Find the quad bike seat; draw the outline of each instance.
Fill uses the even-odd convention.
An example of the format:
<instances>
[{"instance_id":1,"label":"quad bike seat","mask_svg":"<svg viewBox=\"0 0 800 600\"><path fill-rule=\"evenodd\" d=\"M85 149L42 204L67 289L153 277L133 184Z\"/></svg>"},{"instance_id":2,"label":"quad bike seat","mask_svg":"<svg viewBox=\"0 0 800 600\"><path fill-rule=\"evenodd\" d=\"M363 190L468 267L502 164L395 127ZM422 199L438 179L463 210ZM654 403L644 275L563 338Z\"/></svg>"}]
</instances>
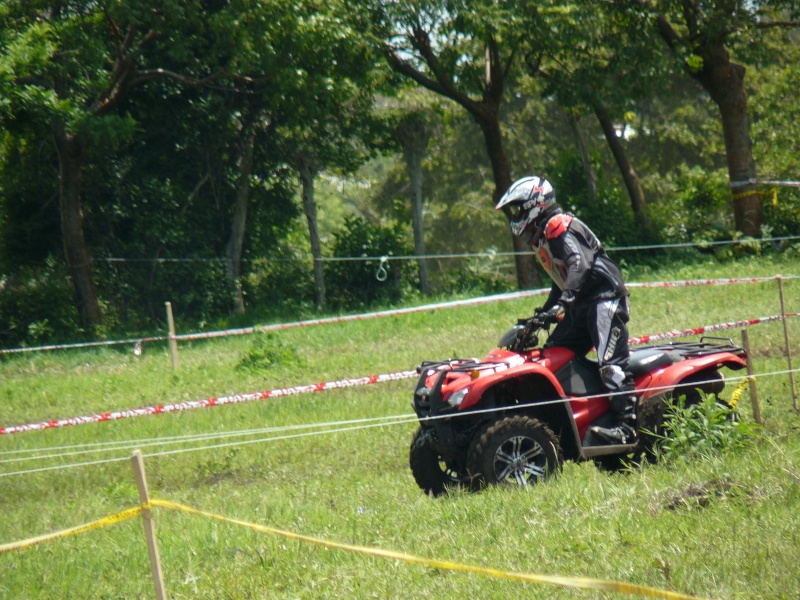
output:
<instances>
[{"instance_id":1,"label":"quad bike seat","mask_svg":"<svg viewBox=\"0 0 800 600\"><path fill-rule=\"evenodd\" d=\"M647 373L659 368L668 366L683 359L676 351L661 348L645 348L631 352L629 360L629 369L635 379Z\"/></svg>"}]
</instances>

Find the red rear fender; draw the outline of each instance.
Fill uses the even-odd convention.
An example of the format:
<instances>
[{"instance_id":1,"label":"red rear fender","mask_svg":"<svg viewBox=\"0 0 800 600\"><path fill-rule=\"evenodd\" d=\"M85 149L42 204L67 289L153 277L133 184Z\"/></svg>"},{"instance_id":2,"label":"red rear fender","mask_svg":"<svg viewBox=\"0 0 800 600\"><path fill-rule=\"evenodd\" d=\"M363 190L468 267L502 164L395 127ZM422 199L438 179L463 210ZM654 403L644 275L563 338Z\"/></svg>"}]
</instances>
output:
<instances>
[{"instance_id":1,"label":"red rear fender","mask_svg":"<svg viewBox=\"0 0 800 600\"><path fill-rule=\"evenodd\" d=\"M747 365L742 358L729 352L724 352L701 357L688 359L674 364L645 376L637 382L637 391L643 392L642 400L653 395L673 388L689 377L726 368L733 370L738 370L743 368Z\"/></svg>"}]
</instances>

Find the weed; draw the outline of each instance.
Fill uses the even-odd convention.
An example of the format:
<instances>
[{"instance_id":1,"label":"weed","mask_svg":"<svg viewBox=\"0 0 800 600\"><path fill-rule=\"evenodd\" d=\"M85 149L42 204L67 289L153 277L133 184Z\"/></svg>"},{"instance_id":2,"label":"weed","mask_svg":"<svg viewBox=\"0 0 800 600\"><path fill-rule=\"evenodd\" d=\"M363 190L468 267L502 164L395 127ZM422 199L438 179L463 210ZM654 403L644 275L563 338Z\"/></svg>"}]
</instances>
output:
<instances>
[{"instance_id":1,"label":"weed","mask_svg":"<svg viewBox=\"0 0 800 600\"><path fill-rule=\"evenodd\" d=\"M257 334L249 349L244 354L236 365L237 370L256 372L278 366L303 366L304 362L295 349L289 346L272 333Z\"/></svg>"},{"instance_id":2,"label":"weed","mask_svg":"<svg viewBox=\"0 0 800 600\"><path fill-rule=\"evenodd\" d=\"M665 421L663 426L665 431L659 451L662 457L669 460L687 460L691 458L717 455L724 452L740 449L750 444L759 429L757 425L743 422L735 411L725 404L718 402L713 395L703 395L703 401L686 406L683 402L670 404L667 408Z\"/></svg>"}]
</instances>

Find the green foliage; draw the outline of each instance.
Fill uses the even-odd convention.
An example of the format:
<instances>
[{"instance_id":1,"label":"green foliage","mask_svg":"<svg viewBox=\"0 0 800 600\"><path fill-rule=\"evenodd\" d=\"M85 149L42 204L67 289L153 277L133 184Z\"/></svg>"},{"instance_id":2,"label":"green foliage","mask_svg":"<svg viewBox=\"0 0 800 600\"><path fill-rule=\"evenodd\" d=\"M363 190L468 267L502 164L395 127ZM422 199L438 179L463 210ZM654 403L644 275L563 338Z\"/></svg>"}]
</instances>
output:
<instances>
[{"instance_id":1,"label":"green foliage","mask_svg":"<svg viewBox=\"0 0 800 600\"><path fill-rule=\"evenodd\" d=\"M664 199L652 209L654 219L663 233L666 241L673 242L695 242L725 240L731 239L733 223L730 207L730 189L725 180L722 172L708 173L700 169L682 169L680 175L675 181L676 190L673 196Z\"/></svg>"},{"instance_id":2,"label":"green foliage","mask_svg":"<svg viewBox=\"0 0 800 600\"><path fill-rule=\"evenodd\" d=\"M664 423L665 433L658 452L667 460L675 460L690 461L696 458L708 458L717 456L721 453L741 450L754 442L754 438L759 429L757 425L741 421L736 411L717 401L713 395L703 395L703 401L686 406L682 403L668 405Z\"/></svg>"},{"instance_id":3,"label":"green foliage","mask_svg":"<svg viewBox=\"0 0 800 600\"><path fill-rule=\"evenodd\" d=\"M249 261L245 265L247 270L242 283L250 319L257 318L269 319L282 318L294 320L313 308L314 293L311 262L308 258L309 253L307 235L298 221L287 228L282 239L278 239L269 254Z\"/></svg>"},{"instance_id":4,"label":"green foliage","mask_svg":"<svg viewBox=\"0 0 800 600\"><path fill-rule=\"evenodd\" d=\"M304 361L293 347L288 346L282 338L272 333L267 332L256 335L249 348L235 365L237 370L255 373L265 371L275 367L287 367L292 368L304 366Z\"/></svg>"},{"instance_id":5,"label":"green foliage","mask_svg":"<svg viewBox=\"0 0 800 600\"><path fill-rule=\"evenodd\" d=\"M41 176L42 172L48 171L55 166L54 150L51 144L45 142L35 135L20 133L16 135L7 132L0 139L0 182L0 234L0 272L11 274L21 267L43 266L48 256L60 256L63 251L60 236L57 191L58 181L54 178Z\"/></svg>"},{"instance_id":6,"label":"green foliage","mask_svg":"<svg viewBox=\"0 0 800 600\"><path fill-rule=\"evenodd\" d=\"M627 195L612 181L608 181L602 176L603 171L595 166L595 171L602 175L598 181L598 198L596 202L590 198L580 157L573 151L559 153L550 173L556 190L558 203L566 211L573 212L577 217L586 222L606 247L635 245L645 241L646 232L635 224ZM651 238L648 243L654 243Z\"/></svg>"},{"instance_id":7,"label":"green foliage","mask_svg":"<svg viewBox=\"0 0 800 600\"><path fill-rule=\"evenodd\" d=\"M459 262L443 274L443 280L442 289L449 294L453 294L479 296L502 293L508 291L509 285L507 273L513 268L508 259L501 259L495 256L493 250L485 257L470 257Z\"/></svg>"},{"instance_id":8,"label":"green foliage","mask_svg":"<svg viewBox=\"0 0 800 600\"><path fill-rule=\"evenodd\" d=\"M63 270L52 265L46 267L21 269L12 276L4 276L0 273L0 343L6 347L15 347L21 344L31 345L48 342L61 341L77 341L83 332L79 325L78 316L72 304L70 296L71 292Z\"/></svg>"},{"instance_id":9,"label":"green foliage","mask_svg":"<svg viewBox=\"0 0 800 600\"><path fill-rule=\"evenodd\" d=\"M412 289L414 272L413 263L403 260L392 261L391 256L406 256L411 254L406 232L400 224L390 225L374 224L361 217L349 217L333 237L332 250L334 257L348 258L375 257L368 260L345 260L328 262L325 266L326 291L329 302L334 306L351 309L400 302Z\"/></svg>"},{"instance_id":10,"label":"green foliage","mask_svg":"<svg viewBox=\"0 0 800 600\"><path fill-rule=\"evenodd\" d=\"M792 188L785 188L774 187L765 189L762 193L765 226L769 228L769 233L775 237L800 235L800 190Z\"/></svg>"},{"instance_id":11,"label":"green foliage","mask_svg":"<svg viewBox=\"0 0 800 600\"><path fill-rule=\"evenodd\" d=\"M170 300L186 329L230 321L230 290L223 263L236 193L239 147L246 125L258 128L241 278L249 317L296 318L309 310L313 292L308 251L292 199L296 185L291 169L300 151L315 155L324 176L340 181L367 157L390 146L390 119L380 124L371 110L408 102L407 89L380 59L374 34L399 47L412 39L393 35L418 25L430 31L449 81L478 103L485 102L487 41L490 35L506 72L500 107L502 135L514 177L536 172L553 178L561 202L589 224L607 246L660 242L717 241L732 236L730 195L717 107L682 68L688 64L697 73L709 59L700 48L682 46L670 61L649 14L620 4L565 3L465 2L444 7L434 2L364 3L293 1L180 3L139 0L101 4L69 0L57 6L10 0L0 6L0 269L5 278L3 305L15 308L2 316L16 344L79 338L81 329L56 302L26 301L31 293L68 301L66 274L48 270L47 259L63 262L58 200L59 166L52 135L63 128L81 140L84 230L108 332L163 328L163 301ZM457 103L432 93L440 119L424 159L426 245L430 255L510 251L508 224L491 207L495 173L486 155L485 133ZM795 179L800 140L796 35L776 28L753 29L755 10L790 5L782 0L728 12L716 1L698 14L699 40L723 39L747 68L755 159L762 179ZM325 255L409 255L410 229L402 229L380 249L347 242L346 214L408 223L407 172L389 160L358 183L358 194L332 188L319 195ZM357 308L409 298L415 262L389 260L387 282L376 282L377 262L328 264L330 301L338 308ZM513 261L479 258L429 261L436 288L446 293L492 293L513 288ZM589 104L599 97L615 121L629 126L623 143L644 185L654 231L635 228L627 197ZM800 234L800 193L788 188L763 189L765 236ZM567 114L576 119L584 132L599 181L599 202L590 201ZM750 242L716 251L722 259L764 249ZM126 79L115 79L115 61L122 55L132 67ZM409 45L399 55L420 68L423 62ZM685 17L677 8L656 3L677 24ZM628 266L643 265L647 257L625 253ZM698 251L658 255L697 259ZM107 262L108 257L125 257L129 262Z\"/></svg>"}]
</instances>

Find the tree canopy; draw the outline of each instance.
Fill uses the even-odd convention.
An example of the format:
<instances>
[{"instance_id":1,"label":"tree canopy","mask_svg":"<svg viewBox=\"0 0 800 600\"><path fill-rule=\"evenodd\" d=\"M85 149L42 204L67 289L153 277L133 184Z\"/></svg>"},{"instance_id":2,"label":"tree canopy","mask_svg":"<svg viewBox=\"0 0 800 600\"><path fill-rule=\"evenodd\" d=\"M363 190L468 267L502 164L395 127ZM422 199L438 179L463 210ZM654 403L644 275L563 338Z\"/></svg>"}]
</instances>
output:
<instances>
[{"instance_id":1,"label":"tree canopy","mask_svg":"<svg viewBox=\"0 0 800 600\"><path fill-rule=\"evenodd\" d=\"M200 2L7 0L0 9L0 345L145 329L159 323L164 300L171 300L180 317L200 326L248 309L264 315L312 310L318 304L324 264L359 241L363 261L386 254L471 254L438 261L416 261L391 273L392 294L369 293L377 301L396 301L420 286L428 293L533 286L538 276L522 242L491 207L514 179L534 172L552 179L564 207L587 219L608 246L653 241L689 241L800 234L798 188L765 187L758 180L797 179L800 6L795 0L775 0L750 3L642 0L627 2L485 0L431 1L205 0ZM352 273L339 263L331 266L331 298L353 298L354 278L374 275L376 264ZM421 98L426 110L424 132L417 122ZM490 258L499 251L516 251L513 259Z\"/></svg>"}]
</instances>

